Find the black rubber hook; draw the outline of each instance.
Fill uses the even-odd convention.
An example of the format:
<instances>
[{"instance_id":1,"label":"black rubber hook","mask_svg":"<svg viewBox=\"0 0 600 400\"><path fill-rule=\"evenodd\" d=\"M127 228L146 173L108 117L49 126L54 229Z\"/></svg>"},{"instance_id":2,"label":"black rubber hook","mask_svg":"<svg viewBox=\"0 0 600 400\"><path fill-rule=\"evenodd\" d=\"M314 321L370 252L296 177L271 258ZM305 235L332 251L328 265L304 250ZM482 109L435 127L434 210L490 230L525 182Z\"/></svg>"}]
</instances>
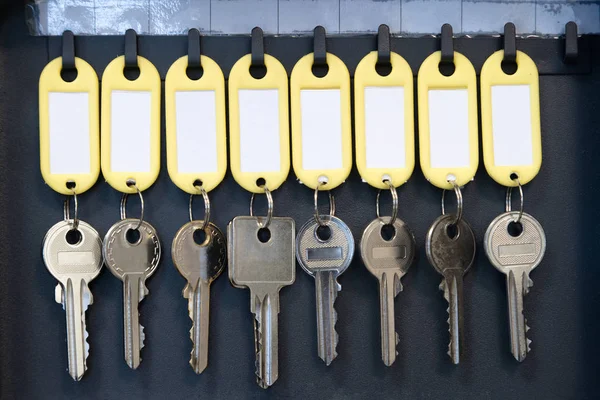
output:
<instances>
[{"instance_id":1,"label":"black rubber hook","mask_svg":"<svg viewBox=\"0 0 600 400\"><path fill-rule=\"evenodd\" d=\"M381 76L386 76L390 74L392 70L391 59L390 33L388 25L381 24L378 29L377 40L377 61L375 67L377 73Z\"/></svg>"},{"instance_id":2,"label":"black rubber hook","mask_svg":"<svg viewBox=\"0 0 600 400\"><path fill-rule=\"evenodd\" d=\"M64 31L62 37L62 65L60 73L62 79L66 82L72 82L76 79L77 75L77 71L75 61L74 34L70 31Z\"/></svg>"},{"instance_id":3,"label":"black rubber hook","mask_svg":"<svg viewBox=\"0 0 600 400\"><path fill-rule=\"evenodd\" d=\"M200 33L197 29L193 28L188 31L188 68L201 68L201 42Z\"/></svg>"},{"instance_id":4,"label":"black rubber hook","mask_svg":"<svg viewBox=\"0 0 600 400\"><path fill-rule=\"evenodd\" d=\"M516 29L514 23L509 22L504 25L504 52L503 63L516 63L517 54L516 43Z\"/></svg>"},{"instance_id":5,"label":"black rubber hook","mask_svg":"<svg viewBox=\"0 0 600 400\"><path fill-rule=\"evenodd\" d=\"M254 27L251 32L251 61L250 72L251 76L256 79L260 79L265 76L267 71L265 63L264 36L263 30L259 27Z\"/></svg>"},{"instance_id":6,"label":"black rubber hook","mask_svg":"<svg viewBox=\"0 0 600 400\"><path fill-rule=\"evenodd\" d=\"M442 26L441 31L441 64L454 64L454 58L453 35L453 30L451 25L446 23Z\"/></svg>"},{"instance_id":7,"label":"black rubber hook","mask_svg":"<svg viewBox=\"0 0 600 400\"><path fill-rule=\"evenodd\" d=\"M137 35L136 31L132 29L127 29L125 36L125 48L124 55L125 61L124 74L127 79L132 81L137 79L140 75L140 71L138 63L137 39Z\"/></svg>"},{"instance_id":8,"label":"black rubber hook","mask_svg":"<svg viewBox=\"0 0 600 400\"><path fill-rule=\"evenodd\" d=\"M312 67L312 71L315 76L319 77L323 77L327 75L329 68L327 64L326 32L325 28L322 26L317 26L314 30L314 37L313 50L314 58Z\"/></svg>"},{"instance_id":9,"label":"black rubber hook","mask_svg":"<svg viewBox=\"0 0 600 400\"><path fill-rule=\"evenodd\" d=\"M570 20L565 26L565 46L564 63L575 63L578 57L578 27L576 23Z\"/></svg>"}]
</instances>

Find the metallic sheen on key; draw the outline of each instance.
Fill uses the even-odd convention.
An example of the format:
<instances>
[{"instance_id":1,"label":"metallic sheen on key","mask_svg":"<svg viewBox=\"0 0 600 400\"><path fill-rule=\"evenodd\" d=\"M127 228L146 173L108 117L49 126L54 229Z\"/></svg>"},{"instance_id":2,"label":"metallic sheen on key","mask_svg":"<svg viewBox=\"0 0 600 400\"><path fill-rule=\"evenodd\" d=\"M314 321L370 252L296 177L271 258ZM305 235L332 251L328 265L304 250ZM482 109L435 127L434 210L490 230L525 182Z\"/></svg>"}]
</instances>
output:
<instances>
[{"instance_id":1,"label":"metallic sheen on key","mask_svg":"<svg viewBox=\"0 0 600 400\"><path fill-rule=\"evenodd\" d=\"M382 217L374 220L365 228L361 241L361 256L366 268L379 280L379 287L381 328L381 340L382 360L386 366L391 366L395 361L397 354L397 346L399 338L395 328L395 321L394 302L395 298L403 288L400 280L407 272L414 260L416 249L416 242L413 234L404 222L396 218L391 226L394 230L393 236L388 241L382 237L382 228L391 221L391 217Z\"/></svg>"},{"instance_id":2,"label":"metallic sheen on key","mask_svg":"<svg viewBox=\"0 0 600 400\"><path fill-rule=\"evenodd\" d=\"M149 292L144 282L154 273L159 263L161 255L161 246L155 229L147 222L136 219L125 219L117 222L109 230L104 238L103 252L106 265L115 276L123 281L124 323L124 337L125 359L130 368L136 369L141 361L140 352L144 345L144 330L139 321L138 305ZM127 237L128 231L135 231L138 226L139 238L131 244Z\"/></svg>"},{"instance_id":3,"label":"metallic sheen on key","mask_svg":"<svg viewBox=\"0 0 600 400\"><path fill-rule=\"evenodd\" d=\"M69 373L74 380L79 381L83 376L87 368L86 361L89 353L88 334L86 329L85 314L89 305L93 303L93 297L88 285L100 272L103 264L101 251L102 241L97 231L84 221L79 220L77 231L80 236L73 235L76 240L68 240L67 236L72 229L73 220L66 220L56 223L46 234L43 244L43 259L48 270L59 282L55 291L55 299L57 303L62 304L66 314L66 326Z\"/></svg>"},{"instance_id":4,"label":"metallic sheen on key","mask_svg":"<svg viewBox=\"0 0 600 400\"><path fill-rule=\"evenodd\" d=\"M172 245L172 255L174 264L182 276L188 281L183 291L183 297L188 299L189 316L192 321L192 327L189 334L193 344L191 355L190 364L196 373L200 374L207 367L208 359L208 348L210 301L210 285L224 270L227 260L227 252L225 238L222 232L212 223L208 223L204 229L205 237L203 243L196 243L194 236L195 232L202 229L205 223L201 220L194 220L181 227L174 237Z\"/></svg>"},{"instance_id":5,"label":"metallic sheen on key","mask_svg":"<svg viewBox=\"0 0 600 400\"><path fill-rule=\"evenodd\" d=\"M319 223L313 218L306 222L299 231L296 243L296 257L300 265L307 273L315 278L318 351L319 356L328 366L337 356L338 335L335 329L337 314L334 304L341 286L336 280L349 266L354 254L354 240L351 232L347 225L337 217L324 215L319 218L326 224L322 227L329 230L329 238L318 234Z\"/></svg>"},{"instance_id":6,"label":"metallic sheen on key","mask_svg":"<svg viewBox=\"0 0 600 400\"><path fill-rule=\"evenodd\" d=\"M487 256L493 266L506 275L511 351L516 360L523 362L530 349L530 341L526 335L528 330L527 321L524 315L524 297L533 285L532 281L529 277L530 272L539 265L544 255L546 247L546 239L544 231L540 223L533 217L526 213L522 213L519 222L515 222L519 217L519 210L501 214L493 220L486 231L484 239L484 248Z\"/></svg>"},{"instance_id":7,"label":"metallic sheen on key","mask_svg":"<svg viewBox=\"0 0 600 400\"><path fill-rule=\"evenodd\" d=\"M278 377L278 315L280 310L279 291L284 287L294 283L296 266L294 257L295 223L291 217L273 217L267 228L259 228L259 218L250 216L240 216L233 219L228 226L228 251L229 279L234 287L250 289L250 307L254 317L256 365L257 384L265 389L274 384ZM259 231L271 233L268 238L259 235Z\"/></svg>"},{"instance_id":8,"label":"metallic sheen on key","mask_svg":"<svg viewBox=\"0 0 600 400\"><path fill-rule=\"evenodd\" d=\"M440 288L444 293L444 298L448 301L449 326L450 340L448 353L454 364L458 364L460 360L460 350L462 342L463 316L463 276L468 272L474 261L476 250L476 243L474 234L468 223L462 217L456 224L452 225L456 219L456 215L446 214L438 218L431 226L426 238L426 251L429 262L443 278ZM452 228L456 228L455 235L451 236Z\"/></svg>"}]
</instances>

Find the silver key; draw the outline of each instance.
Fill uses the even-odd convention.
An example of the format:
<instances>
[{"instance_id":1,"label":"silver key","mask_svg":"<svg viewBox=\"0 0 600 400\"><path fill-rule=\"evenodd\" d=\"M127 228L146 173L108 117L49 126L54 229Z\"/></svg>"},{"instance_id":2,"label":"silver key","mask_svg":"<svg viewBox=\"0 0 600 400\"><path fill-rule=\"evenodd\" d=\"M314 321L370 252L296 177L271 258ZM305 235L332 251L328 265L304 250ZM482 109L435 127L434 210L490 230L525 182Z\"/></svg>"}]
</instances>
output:
<instances>
[{"instance_id":1,"label":"silver key","mask_svg":"<svg viewBox=\"0 0 600 400\"><path fill-rule=\"evenodd\" d=\"M394 362L398 353L396 349L399 339L395 329L395 321L394 302L395 298L402 289L401 278L406 274L414 259L416 250L416 245L414 235L404 222L396 218L393 225L395 232L393 237L389 240L383 239L381 231L383 227L391 222L391 217L382 217L374 220L365 228L361 241L361 257L366 267L379 281L380 312L381 324L381 341L382 359L386 366L391 366Z\"/></svg>"},{"instance_id":2,"label":"silver key","mask_svg":"<svg viewBox=\"0 0 600 400\"><path fill-rule=\"evenodd\" d=\"M458 364L460 360L460 349L462 340L463 316L463 277L473 263L476 251L476 245L474 233L469 225L462 217L456 225L451 225L456 220L456 215L448 214L440 217L432 224L426 238L426 251L429 262L444 277L440 287L448 303L450 343L448 353L454 364ZM451 237L449 231L452 226L456 228L455 236Z\"/></svg>"},{"instance_id":3,"label":"silver key","mask_svg":"<svg viewBox=\"0 0 600 400\"><path fill-rule=\"evenodd\" d=\"M347 225L336 216L320 216L330 231L330 236L326 240L323 235L319 236L316 231L320 226L315 219L311 219L305 223L299 231L296 243L296 256L299 264L306 272L315 278L318 351L319 356L328 366L337 357L337 351L338 335L335 329L335 325L337 321L337 314L334 305L338 293L341 289L341 285L337 282L337 278L349 267L354 254L354 240L351 232Z\"/></svg>"},{"instance_id":4,"label":"silver key","mask_svg":"<svg viewBox=\"0 0 600 400\"><path fill-rule=\"evenodd\" d=\"M148 293L145 282L155 271L159 263L161 254L161 246L155 229L147 222L136 219L123 219L114 224L107 233L104 240L103 249L104 258L107 266L114 275L123 281L124 323L124 337L125 359L130 368L135 369L140 365L140 352L144 345L144 331L139 322L139 316L138 305ZM127 234L130 230L135 231L139 224L139 239L133 243L128 242Z\"/></svg>"},{"instance_id":5,"label":"silver key","mask_svg":"<svg viewBox=\"0 0 600 400\"><path fill-rule=\"evenodd\" d=\"M530 272L539 265L544 255L546 247L546 239L544 231L540 223L529 214L523 213L519 222L522 228L522 232L509 232L509 225L519 217L519 211L512 211L500 215L493 220L486 231L484 239L484 247L486 254L492 265L506 276L511 349L512 354L519 362L523 361L530 350L531 341L525 336L529 328L523 312L524 308L523 299L528 292L533 283L529 277Z\"/></svg>"},{"instance_id":6,"label":"silver key","mask_svg":"<svg viewBox=\"0 0 600 400\"><path fill-rule=\"evenodd\" d=\"M203 243L197 244L194 239L194 232L203 228L204 221L196 220L188 223L179 229L174 238L172 245L172 255L174 264L182 276L188 281L183 291L183 297L188 299L189 316L192 321L192 327L189 334L193 344L191 355L190 364L198 375L207 367L208 359L209 315L210 309L210 285L224 270L226 263L226 247L225 238L221 231L212 223L208 223L204 229L205 239Z\"/></svg>"},{"instance_id":7,"label":"silver key","mask_svg":"<svg viewBox=\"0 0 600 400\"><path fill-rule=\"evenodd\" d=\"M283 217L273 217L267 229L270 234L269 240L262 242L259 238L259 218L250 216L241 216L233 219L228 226L228 249L229 279L234 287L250 289L250 306L254 317L256 365L257 384L265 389L274 384L278 377L278 314L280 310L279 292L282 287L290 285L295 281L295 261L294 257L295 225L293 218Z\"/></svg>"},{"instance_id":8,"label":"silver key","mask_svg":"<svg viewBox=\"0 0 600 400\"><path fill-rule=\"evenodd\" d=\"M84 221L78 220L77 233L71 232L74 220L64 220L54 225L47 233L43 242L43 259L48 270L59 282L55 291L55 299L57 303L62 304L66 314L66 325L69 373L74 380L79 381L87 369L86 361L89 353L88 335L85 320L85 312L93 302L93 297L87 284L99 275L103 264L101 249L102 244L100 236L96 230ZM66 239L68 234L73 234L73 240Z\"/></svg>"}]
</instances>

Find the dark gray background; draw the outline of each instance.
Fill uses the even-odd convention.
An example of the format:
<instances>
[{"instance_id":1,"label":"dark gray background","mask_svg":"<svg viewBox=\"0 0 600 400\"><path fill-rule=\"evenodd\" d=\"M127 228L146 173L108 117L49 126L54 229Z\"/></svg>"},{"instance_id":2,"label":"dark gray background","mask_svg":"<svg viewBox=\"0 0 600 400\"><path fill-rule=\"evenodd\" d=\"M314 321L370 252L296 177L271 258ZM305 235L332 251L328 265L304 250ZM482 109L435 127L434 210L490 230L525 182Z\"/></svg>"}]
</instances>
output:
<instances>
[{"instance_id":1,"label":"dark gray background","mask_svg":"<svg viewBox=\"0 0 600 400\"><path fill-rule=\"evenodd\" d=\"M141 317L147 336L140 369L132 372L123 360L121 283L106 270L90 285L96 300L87 313L90 346L89 369L81 382L73 382L67 373L64 312L54 301L55 280L47 272L41 259L41 241L48 228L62 217L62 198L43 183L39 170L37 85L39 74L49 59L60 55L60 39L28 37L21 4L0 9L0 313L0 394L3 399L62 398L116 399L121 398L255 398L262 397L329 398L595 398L600 394L597 378L600 328L598 322L600 273L596 255L600 230L598 155L600 148L600 40L588 38L595 53L592 73L573 75L542 75L540 81L544 163L538 177L525 187L525 209L539 219L547 233L548 247L544 262L531 274L535 285L525 302L533 349L523 364L516 363L509 351L504 277L488 263L480 243L488 223L503 210L505 190L488 177L482 163L474 181L464 189L465 215L477 235L479 252L474 267L465 279L465 345L460 366L453 366L446 354L448 341L446 305L438 286L441 278L427 262L422 246L428 227L439 214L440 191L426 182L418 166L409 182L399 189L401 216L415 231L421 255L403 281L405 288L396 301L399 358L391 369L384 366L380 359L379 308L376 280L366 271L358 256L340 280L343 289L337 300L339 342L338 357L329 368L317 357L313 279L298 268L296 284L281 291L280 337L280 379L266 392L255 385L253 335L248 291L233 288L224 274L212 286L209 368L198 377L188 365L190 346L187 304L180 294L185 282L172 265L169 245L177 229L187 221L187 196L168 180L163 150L161 175L155 185L145 193L146 219L158 229L165 255L157 273L147 282L150 293L141 306ZM335 191L339 216L348 223L358 241L365 226L375 217L375 190L362 182L354 168L347 182ZM119 194L101 179L95 187L80 197L80 215L103 235L118 218ZM211 194L214 222L224 230L231 217L248 214L249 196L230 176ZM291 172L287 183L274 193L276 214L293 216L299 225L312 216L312 191L296 182ZM91 62L100 75L110 60L123 52L122 37L77 38L77 54ZM186 38L140 38L140 53L156 64L163 76L170 64L187 50ZM237 59L249 51L249 37L205 39L204 51L218 62L226 74ZM352 73L362 56L376 47L374 37L330 39L330 50L344 59ZM265 47L290 70L298 58L311 51L311 39L269 38ZM396 39L392 46L408 59L414 70L437 45L434 39ZM456 47L474 61L477 71L487 56L502 45L500 39L457 39ZM551 61L559 42L520 41L545 71L561 70L559 57Z\"/></svg>"}]
</instances>

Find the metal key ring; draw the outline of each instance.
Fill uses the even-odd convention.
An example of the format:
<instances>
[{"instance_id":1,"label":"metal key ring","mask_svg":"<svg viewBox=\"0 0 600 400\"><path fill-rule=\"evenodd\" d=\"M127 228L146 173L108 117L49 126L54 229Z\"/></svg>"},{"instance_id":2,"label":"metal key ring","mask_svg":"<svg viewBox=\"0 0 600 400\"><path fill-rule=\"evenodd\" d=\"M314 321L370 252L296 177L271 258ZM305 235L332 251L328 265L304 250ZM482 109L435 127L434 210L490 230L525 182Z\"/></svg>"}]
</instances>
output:
<instances>
[{"instance_id":1,"label":"metal key ring","mask_svg":"<svg viewBox=\"0 0 600 400\"><path fill-rule=\"evenodd\" d=\"M315 219L319 226L323 226L327 225L327 221L325 221L320 217L318 209L318 198L319 188L327 183L326 181L321 181L315 189L314 196L314 215ZM330 191L328 191L330 209L329 212L329 216L335 216L335 201L334 197Z\"/></svg>"},{"instance_id":2,"label":"metal key ring","mask_svg":"<svg viewBox=\"0 0 600 400\"><path fill-rule=\"evenodd\" d=\"M137 225L134 229L135 230L139 229L143 223L144 211L144 200L141 192L137 186L134 180L127 180L127 186L135 188L140 199L141 207L141 211L139 221ZM127 199L129 195L128 193L123 193L121 200L120 209L120 214L121 220L127 219L126 211Z\"/></svg>"},{"instance_id":3,"label":"metal key ring","mask_svg":"<svg viewBox=\"0 0 600 400\"><path fill-rule=\"evenodd\" d=\"M512 180L517 182L520 196L520 208L519 213L517 219L513 222L519 223L523 215L524 211L524 196L522 186L519 180L518 176ZM507 187L506 200L506 207L505 205L506 212L512 211L512 191L513 187Z\"/></svg>"},{"instance_id":4,"label":"metal key ring","mask_svg":"<svg viewBox=\"0 0 600 400\"><path fill-rule=\"evenodd\" d=\"M393 225L397 218L398 206L398 197L396 189L392 184L388 178L382 181L387 184L391 193L392 199L392 213L390 221L388 223L391 225ZM379 220L384 224L387 224L384 220L380 215L380 195L383 190L379 190L377 194L376 201L376 213Z\"/></svg>"},{"instance_id":5,"label":"metal key ring","mask_svg":"<svg viewBox=\"0 0 600 400\"><path fill-rule=\"evenodd\" d=\"M71 189L73 193L74 205L74 216L73 220L72 227L73 230L77 230L79 224L78 211L78 202L77 195L74 189ZM67 221L71 220L70 215L70 203L68 195L65 199L64 204L64 220Z\"/></svg>"},{"instance_id":6,"label":"metal key ring","mask_svg":"<svg viewBox=\"0 0 600 400\"><path fill-rule=\"evenodd\" d=\"M456 225L461 221L463 212L463 199L461 191L459 187L454 180L447 181L453 185L453 189L455 193L457 201L457 208L456 219L450 225ZM443 189L441 203L442 215L446 215L445 210L445 195L446 189Z\"/></svg>"},{"instance_id":7,"label":"metal key ring","mask_svg":"<svg viewBox=\"0 0 600 400\"><path fill-rule=\"evenodd\" d=\"M260 229L266 228L270 225L272 218L274 205L273 207L273 200L272 195L268 188L264 185L260 187L264 190L264 192L267 198L267 215L264 221L261 216L256 218ZM253 206L255 195L255 193L252 193L250 201L250 216L254 216L253 213Z\"/></svg>"},{"instance_id":8,"label":"metal key ring","mask_svg":"<svg viewBox=\"0 0 600 400\"><path fill-rule=\"evenodd\" d=\"M210 219L210 210L211 212L210 201L208 195L206 191L202 186L198 186L194 185L195 188L198 189L203 198L204 202L204 216L202 228L200 229L205 230L209 223ZM190 222L194 221L193 214L193 199L195 195L191 193L189 201L189 216Z\"/></svg>"}]
</instances>

